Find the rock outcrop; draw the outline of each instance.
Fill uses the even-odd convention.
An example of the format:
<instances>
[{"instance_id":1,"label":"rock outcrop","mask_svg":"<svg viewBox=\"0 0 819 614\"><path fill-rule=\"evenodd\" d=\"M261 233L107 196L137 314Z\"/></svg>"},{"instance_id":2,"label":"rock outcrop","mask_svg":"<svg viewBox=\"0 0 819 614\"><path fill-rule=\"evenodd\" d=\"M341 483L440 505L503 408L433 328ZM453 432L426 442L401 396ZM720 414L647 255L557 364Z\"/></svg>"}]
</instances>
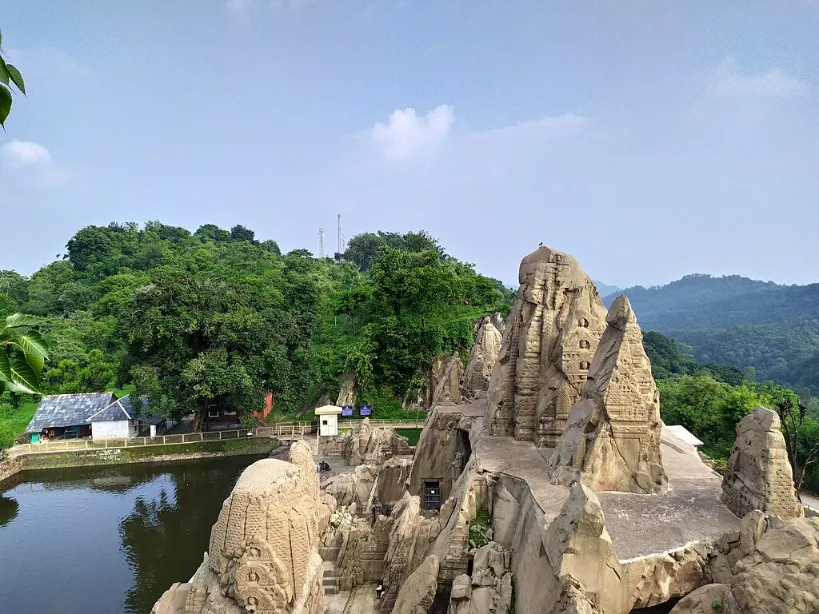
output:
<instances>
[{"instance_id":1,"label":"rock outcrop","mask_svg":"<svg viewBox=\"0 0 819 614\"><path fill-rule=\"evenodd\" d=\"M432 481L437 482L441 491L441 503L449 497L453 481L459 476L465 465L471 452L468 433L465 429L469 428L468 420L464 422L460 414L440 412L435 409L428 415L418 442L409 481L409 492L414 495L422 495L425 482Z\"/></svg>"},{"instance_id":2,"label":"rock outcrop","mask_svg":"<svg viewBox=\"0 0 819 614\"><path fill-rule=\"evenodd\" d=\"M439 563L435 555L430 555L423 562L409 577L400 590L392 610L387 610L393 614L428 614L436 595ZM385 613L383 606L380 612Z\"/></svg>"},{"instance_id":3,"label":"rock outcrop","mask_svg":"<svg viewBox=\"0 0 819 614\"><path fill-rule=\"evenodd\" d=\"M322 455L331 456L342 456L349 465L371 464L384 462L386 454L397 455L408 455L412 453L406 438L399 435L392 428L371 427L369 418L365 418L357 428L334 437L322 437L320 443Z\"/></svg>"},{"instance_id":4,"label":"rock outcrop","mask_svg":"<svg viewBox=\"0 0 819 614\"><path fill-rule=\"evenodd\" d=\"M242 612L261 614L318 614L323 611L323 591L321 583L321 559L318 553L319 519L323 506L319 496L318 481L311 453L306 442L296 442L291 447L290 462L274 459L257 461L243 472L223 507L211 533L209 553L189 584L174 585L154 607L155 614L230 614ZM184 602L184 609L179 610L179 604Z\"/></svg>"},{"instance_id":5,"label":"rock outcrop","mask_svg":"<svg viewBox=\"0 0 819 614\"><path fill-rule=\"evenodd\" d=\"M463 401L462 387L463 383L464 371L460 356L456 353L447 360L445 369L442 376L438 382L432 398L432 407L457 405Z\"/></svg>"},{"instance_id":6,"label":"rock outcrop","mask_svg":"<svg viewBox=\"0 0 819 614\"><path fill-rule=\"evenodd\" d=\"M488 396L487 420L493 435L513 435L518 439L535 441L538 446L554 446L562 434L569 412L578 400L600 337L605 327L606 312L595 286L574 258L546 247L542 247L522 260L519 273L520 287L514 308L509 318L497 364L490 381Z\"/></svg>"},{"instance_id":7,"label":"rock outcrop","mask_svg":"<svg viewBox=\"0 0 819 614\"><path fill-rule=\"evenodd\" d=\"M341 375L340 390L335 405L339 407L352 406L355 401L355 389L357 377L355 372L348 372Z\"/></svg>"},{"instance_id":8,"label":"rock outcrop","mask_svg":"<svg viewBox=\"0 0 819 614\"><path fill-rule=\"evenodd\" d=\"M721 551L716 560L715 578L719 583L706 586L692 593L678 603L673 610L673 614L697 614L716 611L711 604L720 603L719 611L725 614L804 614L817 611L819 576L819 518L793 518L785 520L775 516L765 516L761 511L753 511L743 518L740 535L726 536L718 546Z\"/></svg>"},{"instance_id":9,"label":"rock outcrop","mask_svg":"<svg viewBox=\"0 0 819 614\"><path fill-rule=\"evenodd\" d=\"M320 484L323 491L334 498L339 506L347 507L355 503L359 510L367 510L374 495L374 488L379 472L378 466L370 465L358 465L353 472L340 473L325 480Z\"/></svg>"},{"instance_id":10,"label":"rock outcrop","mask_svg":"<svg viewBox=\"0 0 819 614\"><path fill-rule=\"evenodd\" d=\"M393 458L387 460L379 469L376 488L376 492L379 500L383 503L395 502L401 499L408 488L408 483L413 463L409 458Z\"/></svg>"},{"instance_id":11,"label":"rock outcrop","mask_svg":"<svg viewBox=\"0 0 819 614\"><path fill-rule=\"evenodd\" d=\"M651 366L642 344L642 334L627 298L621 295L613 303L607 317L607 327L601 338L584 386L581 399L569 414L567 425L551 458L551 464L557 481L566 485L578 479L594 491L619 491L649 494L664 492L667 488L667 480L662 464L660 449L661 427L659 394L651 373Z\"/></svg>"},{"instance_id":12,"label":"rock outcrop","mask_svg":"<svg viewBox=\"0 0 819 614\"><path fill-rule=\"evenodd\" d=\"M741 419L736 428L737 436L729 460L723 483L722 500L734 514L741 518L751 511L757 510L784 518L798 517L802 515L802 509L797 497L793 482L792 468L788 459L785 441L780 429L780 419L775 412L759 406L751 413Z\"/></svg>"},{"instance_id":13,"label":"rock outcrop","mask_svg":"<svg viewBox=\"0 0 819 614\"><path fill-rule=\"evenodd\" d=\"M487 316L481 322L476 333L475 343L471 351L464 378L464 388L473 396L478 393L487 391L492 371L500 352L502 337L501 333L492 323L492 319Z\"/></svg>"},{"instance_id":14,"label":"rock outcrop","mask_svg":"<svg viewBox=\"0 0 819 614\"><path fill-rule=\"evenodd\" d=\"M512 601L511 553L495 542L491 542L473 551L473 571L471 577L463 574L453 579L448 614L505 614L509 611Z\"/></svg>"}]
</instances>

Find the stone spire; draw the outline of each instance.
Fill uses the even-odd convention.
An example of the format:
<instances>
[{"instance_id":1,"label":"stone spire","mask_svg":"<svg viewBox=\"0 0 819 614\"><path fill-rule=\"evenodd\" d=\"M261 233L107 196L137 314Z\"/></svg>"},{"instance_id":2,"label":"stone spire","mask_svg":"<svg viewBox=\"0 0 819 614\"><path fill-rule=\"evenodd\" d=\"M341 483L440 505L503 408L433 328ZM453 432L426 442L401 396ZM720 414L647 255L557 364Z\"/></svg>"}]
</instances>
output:
<instances>
[{"instance_id":1,"label":"stone spire","mask_svg":"<svg viewBox=\"0 0 819 614\"><path fill-rule=\"evenodd\" d=\"M721 499L735 515L741 518L750 512L756 510L783 518L800 517L803 513L794 488L792 468L789 462L784 437L780 429L780 419L776 413L759 405L754 411L741 419L736 428L737 434L723 481L723 492Z\"/></svg>"},{"instance_id":2,"label":"stone spire","mask_svg":"<svg viewBox=\"0 0 819 614\"><path fill-rule=\"evenodd\" d=\"M491 374L501 348L502 334L494 325L491 318L487 316L481 321L476 334L475 343L471 351L469 360L464 379L464 387L472 394L487 391Z\"/></svg>"},{"instance_id":3,"label":"stone spire","mask_svg":"<svg viewBox=\"0 0 819 614\"><path fill-rule=\"evenodd\" d=\"M488 394L488 422L494 435L514 435L516 439L533 440L540 446L552 446L556 444L563 430L569 411L578 399L605 324L606 311L594 284L573 257L543 246L523 259L519 273L520 286L516 302L507 324L497 366L493 371Z\"/></svg>"},{"instance_id":4,"label":"stone spire","mask_svg":"<svg viewBox=\"0 0 819 614\"><path fill-rule=\"evenodd\" d=\"M567 483L576 478L596 492L609 490L651 494L667 490L667 480L662 464L660 450L661 426L659 394L652 376L650 363L642 345L642 335L628 299L621 295L613 303L606 319L607 327L600 340L580 401L571 411L566 428L551 459L557 481Z\"/></svg>"}]
</instances>

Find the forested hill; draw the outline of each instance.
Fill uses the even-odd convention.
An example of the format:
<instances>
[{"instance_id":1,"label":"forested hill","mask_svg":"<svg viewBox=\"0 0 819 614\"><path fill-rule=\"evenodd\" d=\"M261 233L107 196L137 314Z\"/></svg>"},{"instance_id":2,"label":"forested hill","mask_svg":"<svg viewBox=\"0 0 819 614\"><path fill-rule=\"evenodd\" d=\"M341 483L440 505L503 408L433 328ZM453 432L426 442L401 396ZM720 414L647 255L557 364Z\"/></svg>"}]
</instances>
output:
<instances>
[{"instance_id":1,"label":"forested hill","mask_svg":"<svg viewBox=\"0 0 819 614\"><path fill-rule=\"evenodd\" d=\"M743 368L752 367L758 380L772 380L797 389L807 388L815 395L819 391L819 285L789 286L753 280L739 276L713 277L706 275L690 275L664 286L648 288L638 286L621 291L628 296L643 329L660 331L692 346L696 359L704 363L724 363ZM616 295L609 295L603 300L608 306Z\"/></svg>"},{"instance_id":2,"label":"forested hill","mask_svg":"<svg viewBox=\"0 0 819 614\"><path fill-rule=\"evenodd\" d=\"M262 407L266 391L273 392L278 413L294 412L323 398L335 399L341 373L353 369L358 375L359 401L381 399L380 408L399 405L402 398L425 384L424 370L439 353L466 352L472 343L474 319L495 311L508 311L512 293L499 282L476 273L474 267L446 254L436 239L423 232L366 234L354 237L344 258L316 258L306 249L282 254L275 241L257 241L253 231L240 225L228 230L209 224L192 231L151 221L145 225L115 224L82 228L67 244L67 255L27 277L0 269L0 316L21 312L47 318L44 333L52 351L42 376L44 392L61 393L99 391L123 386L149 401L150 410L172 415L205 414L209 407L246 415ZM5 392L0 403L20 402Z\"/></svg>"}]
</instances>

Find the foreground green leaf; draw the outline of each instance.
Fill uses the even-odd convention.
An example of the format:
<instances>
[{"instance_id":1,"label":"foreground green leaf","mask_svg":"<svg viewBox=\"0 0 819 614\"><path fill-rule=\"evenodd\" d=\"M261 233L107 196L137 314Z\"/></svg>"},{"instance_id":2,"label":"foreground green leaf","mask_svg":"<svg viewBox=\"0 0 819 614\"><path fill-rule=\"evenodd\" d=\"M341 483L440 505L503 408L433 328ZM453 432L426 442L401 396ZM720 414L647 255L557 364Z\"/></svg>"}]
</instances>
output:
<instances>
[{"instance_id":1,"label":"foreground green leaf","mask_svg":"<svg viewBox=\"0 0 819 614\"><path fill-rule=\"evenodd\" d=\"M10 80L10 74L8 70L4 60L0 56L0 82L4 83L9 86Z\"/></svg>"},{"instance_id":2,"label":"foreground green leaf","mask_svg":"<svg viewBox=\"0 0 819 614\"><path fill-rule=\"evenodd\" d=\"M20 335L17 342L27 357L36 357L42 360L48 357L48 350L47 345L41 334L35 330L30 330Z\"/></svg>"},{"instance_id":3,"label":"foreground green leaf","mask_svg":"<svg viewBox=\"0 0 819 614\"><path fill-rule=\"evenodd\" d=\"M11 376L10 381L12 385L11 388L17 392L35 394L39 392L39 379L34 369L24 358L14 357L10 361L10 368Z\"/></svg>"},{"instance_id":4,"label":"foreground green leaf","mask_svg":"<svg viewBox=\"0 0 819 614\"><path fill-rule=\"evenodd\" d=\"M10 112L12 105L12 97L10 91L4 86L0 84L0 126L4 127L5 122Z\"/></svg>"},{"instance_id":5,"label":"foreground green leaf","mask_svg":"<svg viewBox=\"0 0 819 614\"><path fill-rule=\"evenodd\" d=\"M34 316L18 313L16 313L6 318L6 328L15 328L29 326L34 326L43 323L43 320Z\"/></svg>"},{"instance_id":6,"label":"foreground green leaf","mask_svg":"<svg viewBox=\"0 0 819 614\"><path fill-rule=\"evenodd\" d=\"M11 64L7 64L6 69L10 78L20 91L25 95L26 93L25 88L25 84L22 76L19 70L15 66Z\"/></svg>"},{"instance_id":7,"label":"foreground green leaf","mask_svg":"<svg viewBox=\"0 0 819 614\"><path fill-rule=\"evenodd\" d=\"M11 365L10 360L4 349L0 346L0 380L4 380L11 381Z\"/></svg>"}]
</instances>

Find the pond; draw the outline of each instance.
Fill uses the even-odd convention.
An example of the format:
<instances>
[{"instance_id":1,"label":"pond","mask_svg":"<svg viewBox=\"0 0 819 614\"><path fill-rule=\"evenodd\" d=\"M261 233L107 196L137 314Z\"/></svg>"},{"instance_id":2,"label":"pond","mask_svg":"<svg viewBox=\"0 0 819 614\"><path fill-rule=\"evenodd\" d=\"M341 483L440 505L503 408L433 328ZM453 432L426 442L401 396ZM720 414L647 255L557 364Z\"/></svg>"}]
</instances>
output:
<instances>
[{"instance_id":1,"label":"pond","mask_svg":"<svg viewBox=\"0 0 819 614\"><path fill-rule=\"evenodd\" d=\"M193 575L207 549L211 526L216 521L222 504L244 468L261 457L245 456L169 463L23 472L0 485L0 613L25 612L72 614L148 614L156 600L175 581L185 582Z\"/></svg>"}]
</instances>

